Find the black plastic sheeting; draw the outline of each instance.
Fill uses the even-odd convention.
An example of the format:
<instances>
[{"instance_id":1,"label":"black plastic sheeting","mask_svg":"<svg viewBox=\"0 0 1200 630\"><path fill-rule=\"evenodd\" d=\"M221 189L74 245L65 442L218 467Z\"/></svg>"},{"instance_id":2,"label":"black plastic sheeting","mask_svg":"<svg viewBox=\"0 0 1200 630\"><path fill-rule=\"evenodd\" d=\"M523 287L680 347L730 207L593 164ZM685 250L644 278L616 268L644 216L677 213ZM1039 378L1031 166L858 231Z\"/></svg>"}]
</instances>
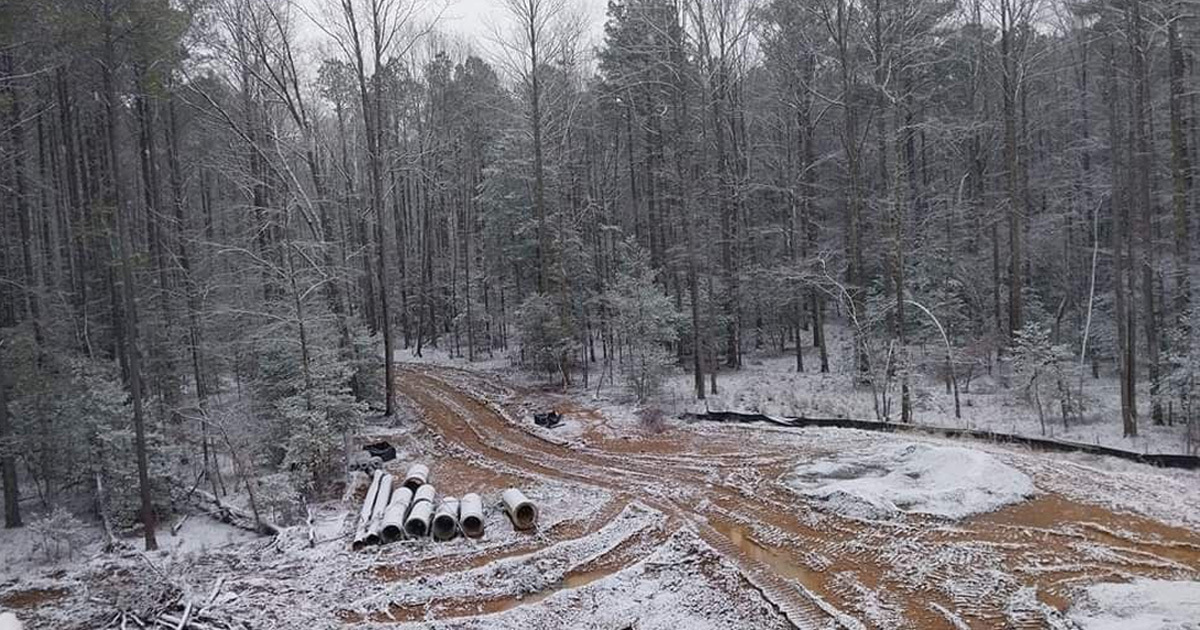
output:
<instances>
[{"instance_id":1,"label":"black plastic sheeting","mask_svg":"<svg viewBox=\"0 0 1200 630\"><path fill-rule=\"evenodd\" d=\"M365 445L363 448L371 457L379 457L384 462L391 461L395 459L397 455L395 447L386 441L379 442Z\"/></svg>"},{"instance_id":2,"label":"black plastic sheeting","mask_svg":"<svg viewBox=\"0 0 1200 630\"><path fill-rule=\"evenodd\" d=\"M534 424L548 428L556 428L562 421L562 415L554 411L544 413L534 414Z\"/></svg>"},{"instance_id":3,"label":"black plastic sheeting","mask_svg":"<svg viewBox=\"0 0 1200 630\"><path fill-rule=\"evenodd\" d=\"M1200 469L1200 457L1180 454L1147 454L1095 445L993 432L984 430L933 427L911 424L838 418L804 418L782 417L724 411L711 411L704 414L684 414L683 418L708 421L749 423L754 422L765 422L781 426L843 428L885 432L904 432L951 437L965 437L1001 443L1021 444L1034 449L1061 452L1080 452L1089 454L1110 456L1141 463L1164 467L1194 470Z\"/></svg>"}]
</instances>

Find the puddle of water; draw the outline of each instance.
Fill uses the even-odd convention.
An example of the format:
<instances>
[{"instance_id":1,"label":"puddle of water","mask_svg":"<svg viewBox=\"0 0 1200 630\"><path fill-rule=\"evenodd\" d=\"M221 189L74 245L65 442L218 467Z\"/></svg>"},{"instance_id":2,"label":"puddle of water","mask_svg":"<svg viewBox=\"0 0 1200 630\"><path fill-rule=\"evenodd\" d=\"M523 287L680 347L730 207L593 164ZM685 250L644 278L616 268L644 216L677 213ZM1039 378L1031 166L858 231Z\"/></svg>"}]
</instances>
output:
<instances>
[{"instance_id":1,"label":"puddle of water","mask_svg":"<svg viewBox=\"0 0 1200 630\"><path fill-rule=\"evenodd\" d=\"M524 605L533 604L541 601L562 590L579 588L613 574L611 569L603 568L570 573L565 576L563 580L537 592L526 595L520 598L509 598L490 601L487 612L500 612Z\"/></svg>"},{"instance_id":2,"label":"puddle of water","mask_svg":"<svg viewBox=\"0 0 1200 630\"><path fill-rule=\"evenodd\" d=\"M768 566L776 573L784 577L796 580L811 590L819 590L821 579L818 573L798 563L784 553L762 544L755 540L747 529L741 526L721 521L710 521L714 528L727 538L745 554L751 558Z\"/></svg>"}]
</instances>

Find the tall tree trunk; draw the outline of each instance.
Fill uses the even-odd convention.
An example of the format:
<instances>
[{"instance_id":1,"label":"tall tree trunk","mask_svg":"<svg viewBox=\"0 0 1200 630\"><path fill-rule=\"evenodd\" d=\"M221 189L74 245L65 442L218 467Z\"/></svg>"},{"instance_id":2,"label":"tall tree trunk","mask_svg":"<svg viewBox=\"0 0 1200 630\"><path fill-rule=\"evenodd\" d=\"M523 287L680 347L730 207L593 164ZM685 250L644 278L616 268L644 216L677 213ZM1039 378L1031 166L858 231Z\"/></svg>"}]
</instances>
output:
<instances>
[{"instance_id":1,"label":"tall tree trunk","mask_svg":"<svg viewBox=\"0 0 1200 630\"><path fill-rule=\"evenodd\" d=\"M366 72L364 52L355 8L350 0L342 0L343 15L348 28L355 72L366 138L370 176L370 194L371 212L377 222L377 249L380 304L380 318L384 341L385 383L385 416L393 417L395 400L394 347L390 313L389 257L391 250L389 243L390 231L387 220L390 215L385 209L386 192L383 185L383 113L382 76L386 43L391 34L382 32L383 26L378 13L372 15L368 26L372 31L372 59L374 72L369 81Z\"/></svg>"},{"instance_id":2,"label":"tall tree trunk","mask_svg":"<svg viewBox=\"0 0 1200 630\"><path fill-rule=\"evenodd\" d=\"M1116 73L1115 47L1110 40L1108 69L1109 75L1109 89L1106 97L1109 112L1111 163L1111 182L1112 192L1110 203L1112 225L1111 246L1114 256L1114 305L1116 313L1117 341L1117 351L1120 376L1120 394L1123 431L1126 437L1137 436L1136 392L1135 388L1136 368L1133 348L1135 341L1131 331L1131 309L1128 304L1131 292L1126 291L1127 282L1132 279L1128 269L1130 253L1126 252L1127 244L1133 241L1126 234L1128 227L1127 214L1128 190L1125 186L1121 144L1122 136L1118 104L1119 95Z\"/></svg>"},{"instance_id":3,"label":"tall tree trunk","mask_svg":"<svg viewBox=\"0 0 1200 630\"><path fill-rule=\"evenodd\" d=\"M105 100L105 121L110 163L109 197L116 224L116 238L120 259L120 276L123 311L121 321L125 331L123 349L128 369L128 379L133 407L135 438L135 451L138 472L141 518L146 551L158 549L155 535L156 517L153 507L148 468L148 461L145 431L140 353L137 347L138 332L132 268L131 235L122 198L121 153L117 129L119 104L114 73L117 57L115 46L114 19L111 2L106 0L103 7L105 54L100 64Z\"/></svg>"},{"instance_id":4,"label":"tall tree trunk","mask_svg":"<svg viewBox=\"0 0 1200 630\"><path fill-rule=\"evenodd\" d=\"M900 123L900 105L896 103L891 107L894 120L895 135L890 144L893 152L894 173L892 174L891 197L894 253L893 262L893 281L895 293L895 322L898 345L898 366L900 371L901 389L901 423L908 423L912 421L909 374L910 369L905 330L905 277L904 266L906 210L903 191L904 169L912 169L913 165L904 158L902 147L909 132L907 127L902 131Z\"/></svg>"},{"instance_id":5,"label":"tall tree trunk","mask_svg":"<svg viewBox=\"0 0 1200 630\"><path fill-rule=\"evenodd\" d=\"M13 194L21 237L21 248L24 276L23 294L27 318L31 322L39 352L44 345L41 311L41 287L39 269L35 264L33 248L35 244L32 209L28 196L30 191L25 163L26 150L20 96L14 81L6 81L10 111L8 123L12 148L12 170L15 190ZM6 53L4 57L4 70L10 76L17 74L12 56Z\"/></svg>"},{"instance_id":6,"label":"tall tree trunk","mask_svg":"<svg viewBox=\"0 0 1200 630\"><path fill-rule=\"evenodd\" d=\"M1172 213L1173 217L1175 294L1174 307L1177 325L1184 337L1183 348L1189 348L1190 326L1188 322L1191 298L1189 222L1190 167L1183 109L1185 63L1178 32L1181 7L1175 3L1168 26L1169 100L1170 127L1169 132L1171 156L1170 165L1172 177Z\"/></svg>"},{"instance_id":7,"label":"tall tree trunk","mask_svg":"<svg viewBox=\"0 0 1200 630\"><path fill-rule=\"evenodd\" d=\"M151 259L156 270L158 283L156 294L158 308L161 319L160 324L152 327L149 344L154 357L152 373L163 403L173 418L177 417L180 395L175 376L175 367L167 336L174 325L174 314L171 301L170 267L167 262L169 253L165 251L166 234L161 224L165 215L161 206L157 147L153 113L148 90L146 77L142 76L138 94L135 100L137 119L139 130L139 160L141 168L144 201L147 220L147 240L150 246Z\"/></svg>"},{"instance_id":8,"label":"tall tree trunk","mask_svg":"<svg viewBox=\"0 0 1200 630\"><path fill-rule=\"evenodd\" d=\"M16 465L16 456L17 448L9 419L7 405L7 396L8 386L4 362L0 360L0 480L3 484L4 490L3 500L4 504L5 528L14 528L22 526L19 501L19 484Z\"/></svg>"},{"instance_id":9,"label":"tall tree trunk","mask_svg":"<svg viewBox=\"0 0 1200 630\"><path fill-rule=\"evenodd\" d=\"M1009 308L1008 331L1010 340L1024 324L1022 306L1023 302L1022 223L1025 212L1025 196L1021 188L1020 161L1017 132L1017 100L1021 92L1016 64L1013 37L1018 25L1014 23L1015 3L1019 0L1000 0L1001 16L1001 46L1004 150L1008 200L1007 226L1010 258L1008 269Z\"/></svg>"},{"instance_id":10,"label":"tall tree trunk","mask_svg":"<svg viewBox=\"0 0 1200 630\"><path fill-rule=\"evenodd\" d=\"M534 196L535 216L537 224L537 246L536 250L537 272L537 288L539 293L545 293L546 289L548 247L546 226L543 139L543 130L540 73L540 25L545 18L541 14L543 9L542 0L525 0L528 13L526 24L530 56L530 123L532 135L534 156Z\"/></svg>"},{"instance_id":11,"label":"tall tree trunk","mask_svg":"<svg viewBox=\"0 0 1200 630\"><path fill-rule=\"evenodd\" d=\"M22 291L27 320L31 322L35 344L35 369L40 370L45 343L41 312L41 301L42 289L40 267L35 264L32 208L28 198L30 188L25 163L26 149L20 95L14 81L6 81L8 88L7 93L10 104L9 128L12 147L12 164L13 192L21 240L21 251L23 267L23 281ZM45 486L44 501L53 501L56 476L51 431L48 418L40 414L38 422L40 466ZM3 57L3 69L8 76L15 76L17 72L12 55L5 53Z\"/></svg>"},{"instance_id":12,"label":"tall tree trunk","mask_svg":"<svg viewBox=\"0 0 1200 630\"><path fill-rule=\"evenodd\" d=\"M1142 300L1144 311L1144 328L1146 336L1148 373L1151 401L1151 419L1156 424L1163 424L1163 409L1158 395L1159 381L1160 345L1156 305L1154 268L1155 262L1153 226L1154 204L1151 198L1151 165L1153 161L1150 125L1149 84L1141 0L1132 0L1130 51L1134 81L1133 114L1130 123L1133 129L1136 188L1136 204L1138 208L1140 256L1132 259L1131 264L1141 277Z\"/></svg>"},{"instance_id":13,"label":"tall tree trunk","mask_svg":"<svg viewBox=\"0 0 1200 630\"><path fill-rule=\"evenodd\" d=\"M852 23L851 8L846 0L839 0L836 11L836 35L843 116L842 145L845 152L848 176L846 195L847 217L846 241L847 277L850 307L856 320L865 316L864 282L865 274L861 238L861 211L862 205L861 168L857 105L854 98L856 83L852 66L853 52L850 40ZM854 337L855 371L861 376L869 372L869 360L866 354L862 330L855 324Z\"/></svg>"},{"instance_id":14,"label":"tall tree trunk","mask_svg":"<svg viewBox=\"0 0 1200 630\"><path fill-rule=\"evenodd\" d=\"M220 497L214 472L215 455L211 449L208 413L208 389L204 374L202 354L203 342L203 330L200 321L201 306L197 280L194 275L188 241L186 203L182 171L179 159L179 129L175 101L173 93L168 102L167 140L168 148L168 167L176 227L175 238L179 264L186 297L189 351L200 423L203 474L210 483L214 496Z\"/></svg>"}]
</instances>

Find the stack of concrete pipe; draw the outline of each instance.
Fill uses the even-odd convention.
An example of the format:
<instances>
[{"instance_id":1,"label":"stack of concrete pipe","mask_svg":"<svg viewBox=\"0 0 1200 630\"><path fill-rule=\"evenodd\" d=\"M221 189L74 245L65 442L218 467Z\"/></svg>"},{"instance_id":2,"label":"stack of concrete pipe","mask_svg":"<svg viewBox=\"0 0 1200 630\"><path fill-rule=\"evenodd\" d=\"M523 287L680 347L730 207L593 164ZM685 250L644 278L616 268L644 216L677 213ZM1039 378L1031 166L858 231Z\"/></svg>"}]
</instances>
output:
<instances>
[{"instance_id":1,"label":"stack of concrete pipe","mask_svg":"<svg viewBox=\"0 0 1200 630\"><path fill-rule=\"evenodd\" d=\"M383 471L375 470L372 482L368 489L357 523L352 548L356 550L361 548L366 544L367 532L378 494L379 489L384 475Z\"/></svg>"},{"instance_id":2,"label":"stack of concrete pipe","mask_svg":"<svg viewBox=\"0 0 1200 630\"><path fill-rule=\"evenodd\" d=\"M394 491L388 506L384 513L380 534L383 542L392 542L402 537L404 530L404 521L415 494L407 487L402 486Z\"/></svg>"},{"instance_id":3,"label":"stack of concrete pipe","mask_svg":"<svg viewBox=\"0 0 1200 630\"><path fill-rule=\"evenodd\" d=\"M433 512L433 500L435 496L435 488L428 483L420 486L415 493L407 516L404 523L405 533L411 538L420 538L428 534Z\"/></svg>"},{"instance_id":4,"label":"stack of concrete pipe","mask_svg":"<svg viewBox=\"0 0 1200 630\"><path fill-rule=\"evenodd\" d=\"M434 539L440 541L447 541L456 537L459 529L459 514L460 504L459 500L453 497L444 497L434 515L430 533Z\"/></svg>"},{"instance_id":5,"label":"stack of concrete pipe","mask_svg":"<svg viewBox=\"0 0 1200 630\"><path fill-rule=\"evenodd\" d=\"M384 514L390 501L392 493L392 487L395 477L386 473L382 478L378 487L366 534L365 543L369 545L379 544L380 540L380 532Z\"/></svg>"},{"instance_id":6,"label":"stack of concrete pipe","mask_svg":"<svg viewBox=\"0 0 1200 630\"><path fill-rule=\"evenodd\" d=\"M410 466L406 474L403 485L415 493L421 486L429 483L429 470L426 465L417 463Z\"/></svg>"},{"instance_id":7,"label":"stack of concrete pipe","mask_svg":"<svg viewBox=\"0 0 1200 630\"><path fill-rule=\"evenodd\" d=\"M357 550L366 545L392 542L402 537L419 538L430 536L439 541L451 540L460 534L469 538L483 537L485 526L482 498L476 493L467 493L460 499L444 496L439 503L435 503L436 493L434 486L429 483L429 468L422 464L413 464L402 479L379 471L375 472L361 508L352 547ZM517 488L508 488L501 496L504 509L516 530L527 530L535 528L539 509Z\"/></svg>"},{"instance_id":8,"label":"stack of concrete pipe","mask_svg":"<svg viewBox=\"0 0 1200 630\"><path fill-rule=\"evenodd\" d=\"M482 501L479 495L474 493L468 493L462 497L459 509L459 527L464 535L471 538L480 538L484 532L484 526Z\"/></svg>"}]
</instances>

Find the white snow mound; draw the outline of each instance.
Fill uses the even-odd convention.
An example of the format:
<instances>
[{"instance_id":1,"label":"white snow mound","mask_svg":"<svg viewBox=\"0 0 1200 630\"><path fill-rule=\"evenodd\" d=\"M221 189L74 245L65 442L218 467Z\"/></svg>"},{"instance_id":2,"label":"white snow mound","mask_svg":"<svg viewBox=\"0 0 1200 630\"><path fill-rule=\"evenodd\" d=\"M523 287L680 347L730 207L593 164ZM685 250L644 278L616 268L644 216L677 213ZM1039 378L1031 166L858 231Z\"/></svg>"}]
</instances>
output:
<instances>
[{"instance_id":1,"label":"white snow mound","mask_svg":"<svg viewBox=\"0 0 1200 630\"><path fill-rule=\"evenodd\" d=\"M895 517L899 512L932 515L955 519L990 511L1024 500L1035 493L1035 486L1029 476L983 452L955 446L937 446L921 443L878 444L868 449L841 453L834 457L796 466L785 478L785 483L807 496L816 499L831 511L856 518L877 519Z\"/></svg>"},{"instance_id":2,"label":"white snow mound","mask_svg":"<svg viewBox=\"0 0 1200 630\"><path fill-rule=\"evenodd\" d=\"M1200 630L1200 582L1139 579L1129 583L1103 583L1087 587L1081 599L1074 604L1069 612L1070 618L1084 630Z\"/></svg>"}]
</instances>

